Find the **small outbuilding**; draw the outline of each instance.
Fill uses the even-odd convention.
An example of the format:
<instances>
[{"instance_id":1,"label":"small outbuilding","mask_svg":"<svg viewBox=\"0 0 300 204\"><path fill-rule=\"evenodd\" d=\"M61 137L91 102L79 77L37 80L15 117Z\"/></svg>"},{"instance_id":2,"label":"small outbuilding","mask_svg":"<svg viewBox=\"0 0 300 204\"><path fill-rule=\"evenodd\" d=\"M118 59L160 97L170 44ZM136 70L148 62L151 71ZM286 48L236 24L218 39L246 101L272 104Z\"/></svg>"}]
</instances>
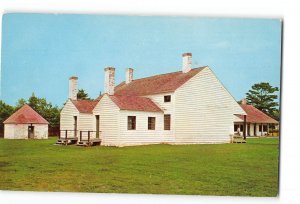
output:
<instances>
[{"instance_id":1,"label":"small outbuilding","mask_svg":"<svg viewBox=\"0 0 300 204\"><path fill-rule=\"evenodd\" d=\"M235 134L238 134L243 135L244 131L246 134L246 136L267 136L271 134L269 133L275 131L273 130L278 130L279 124L279 122L274 119L256 108L253 106L247 103L246 99L243 99L241 104L240 105L247 114L246 119L246 121L244 121L244 116L240 115L236 115L234 122L234 130Z\"/></svg>"},{"instance_id":2,"label":"small outbuilding","mask_svg":"<svg viewBox=\"0 0 300 204\"><path fill-rule=\"evenodd\" d=\"M7 139L47 139L48 137L48 121L46 120L28 105L26 104L21 107L21 108L11 115L8 119L3 122L4 124L4 138Z\"/></svg>"}]
</instances>

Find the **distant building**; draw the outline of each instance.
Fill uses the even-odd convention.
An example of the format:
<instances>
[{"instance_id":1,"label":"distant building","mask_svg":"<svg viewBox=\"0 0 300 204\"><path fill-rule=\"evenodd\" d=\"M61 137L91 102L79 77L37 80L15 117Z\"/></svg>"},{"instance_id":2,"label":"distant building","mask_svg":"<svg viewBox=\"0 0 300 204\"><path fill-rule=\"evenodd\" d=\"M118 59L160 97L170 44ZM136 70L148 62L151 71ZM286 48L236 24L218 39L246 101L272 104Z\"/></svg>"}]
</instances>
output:
<instances>
[{"instance_id":1,"label":"distant building","mask_svg":"<svg viewBox=\"0 0 300 204\"><path fill-rule=\"evenodd\" d=\"M7 139L47 139L48 137L48 121L47 121L27 104L26 104L21 107L21 108L11 115L8 119L3 122L4 124L4 138Z\"/></svg>"},{"instance_id":2,"label":"distant building","mask_svg":"<svg viewBox=\"0 0 300 204\"><path fill-rule=\"evenodd\" d=\"M192 53L186 53L182 55L183 59L182 71L180 71L137 79L133 79L133 68L126 69L125 81L115 87L115 68L111 67L105 68L105 78L104 87L105 93L96 99L91 101L85 100L77 100L77 77L71 77L69 81L69 98L62 110L60 120L61 134L61 138L78 138L78 142L87 138L98 138L102 140L101 145L122 146L167 143L172 144L226 143L231 142L234 131L234 114L247 115L218 79L208 66L196 68L192 68Z\"/></svg>"},{"instance_id":3,"label":"distant building","mask_svg":"<svg viewBox=\"0 0 300 204\"><path fill-rule=\"evenodd\" d=\"M253 106L248 104L247 103L246 99L243 99L241 104L240 105L247 114L246 121L246 126L245 133L246 131L246 136L265 136L269 135L270 130L278 129L279 122L264 113ZM242 115L236 115L235 121L234 124L234 128L235 134L238 134L239 131L241 136L242 134L243 136L244 128L244 116Z\"/></svg>"}]
</instances>

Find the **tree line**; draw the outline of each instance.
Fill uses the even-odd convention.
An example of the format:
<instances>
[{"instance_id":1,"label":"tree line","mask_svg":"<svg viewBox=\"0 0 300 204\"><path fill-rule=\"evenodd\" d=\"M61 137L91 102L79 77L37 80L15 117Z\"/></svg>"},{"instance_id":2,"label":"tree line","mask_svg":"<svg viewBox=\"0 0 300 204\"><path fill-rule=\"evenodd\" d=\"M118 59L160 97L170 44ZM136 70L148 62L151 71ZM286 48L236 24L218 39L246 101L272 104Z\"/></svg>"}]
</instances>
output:
<instances>
[{"instance_id":1,"label":"tree line","mask_svg":"<svg viewBox=\"0 0 300 204\"><path fill-rule=\"evenodd\" d=\"M58 126L60 122L60 113L61 109L57 106L49 102L44 98L39 98L33 93L27 100L23 98L19 99L16 106L12 106L5 103L4 101L0 100L0 125L2 125L5 120L22 106L26 103L30 106L49 122L49 126ZM278 92L280 88L271 86L268 82L262 82L260 83L254 84L251 88L246 94L247 103L252 105L263 112L275 119L279 121L280 120L279 103L277 102L278 98L276 92ZM82 88L78 90L77 98L83 100L81 99L88 100L93 100L88 95Z\"/></svg>"},{"instance_id":2,"label":"tree line","mask_svg":"<svg viewBox=\"0 0 300 204\"><path fill-rule=\"evenodd\" d=\"M48 121L50 126L57 126L59 125L60 115L60 111L61 109L57 106L52 105L52 103L47 101L45 98L40 98L38 97L33 93L27 100L23 98L19 99L15 107L7 104L1 100L0 101L0 120L1 124L11 115L21 107L25 104L27 104L37 112L44 118Z\"/></svg>"},{"instance_id":3,"label":"tree line","mask_svg":"<svg viewBox=\"0 0 300 204\"><path fill-rule=\"evenodd\" d=\"M27 104L37 112L44 118L48 121L50 126L54 127L59 126L60 120L60 114L61 108L49 102L44 98L37 97L33 92L32 94L27 100L23 98L20 98L15 106L11 106L11 105L5 103L4 101L0 100L0 125L3 125L3 122L11 115L21 107L25 104ZM81 99L88 100L92 100L88 95L83 89L79 89L78 91L77 98L83 100Z\"/></svg>"}]
</instances>

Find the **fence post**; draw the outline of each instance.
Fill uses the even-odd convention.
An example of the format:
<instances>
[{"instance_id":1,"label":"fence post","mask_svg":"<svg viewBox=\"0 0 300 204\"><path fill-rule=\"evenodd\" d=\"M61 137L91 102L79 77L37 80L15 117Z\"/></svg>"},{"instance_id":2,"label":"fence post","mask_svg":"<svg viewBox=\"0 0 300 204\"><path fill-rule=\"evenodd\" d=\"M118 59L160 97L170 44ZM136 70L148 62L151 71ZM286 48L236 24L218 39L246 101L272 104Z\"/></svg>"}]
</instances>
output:
<instances>
[{"instance_id":1,"label":"fence post","mask_svg":"<svg viewBox=\"0 0 300 204\"><path fill-rule=\"evenodd\" d=\"M82 131L80 131L80 141L82 141Z\"/></svg>"},{"instance_id":2,"label":"fence post","mask_svg":"<svg viewBox=\"0 0 300 204\"><path fill-rule=\"evenodd\" d=\"M90 131L88 131L88 144L90 141Z\"/></svg>"},{"instance_id":3,"label":"fence post","mask_svg":"<svg viewBox=\"0 0 300 204\"><path fill-rule=\"evenodd\" d=\"M67 145L67 130L65 130L65 145Z\"/></svg>"}]
</instances>

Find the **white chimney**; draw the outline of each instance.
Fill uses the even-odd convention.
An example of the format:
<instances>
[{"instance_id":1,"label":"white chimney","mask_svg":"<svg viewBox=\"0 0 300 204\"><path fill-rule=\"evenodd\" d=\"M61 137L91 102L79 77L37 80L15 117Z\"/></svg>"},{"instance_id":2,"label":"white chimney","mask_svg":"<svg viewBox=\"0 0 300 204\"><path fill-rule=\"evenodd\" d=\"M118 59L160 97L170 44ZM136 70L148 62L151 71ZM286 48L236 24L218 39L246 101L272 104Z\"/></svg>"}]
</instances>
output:
<instances>
[{"instance_id":1,"label":"white chimney","mask_svg":"<svg viewBox=\"0 0 300 204\"><path fill-rule=\"evenodd\" d=\"M73 76L69 78L69 99L76 100L77 100L77 96L78 90L77 86L78 82L78 77L74 76Z\"/></svg>"},{"instance_id":2,"label":"white chimney","mask_svg":"<svg viewBox=\"0 0 300 204\"><path fill-rule=\"evenodd\" d=\"M244 97L241 101L241 104L246 105L247 103L247 101Z\"/></svg>"},{"instance_id":3,"label":"white chimney","mask_svg":"<svg viewBox=\"0 0 300 204\"><path fill-rule=\"evenodd\" d=\"M104 69L105 73L104 88L104 93L106 93L110 95L114 95L115 78L115 68L111 67L108 67Z\"/></svg>"},{"instance_id":4,"label":"white chimney","mask_svg":"<svg viewBox=\"0 0 300 204\"><path fill-rule=\"evenodd\" d=\"M126 84L129 84L133 79L133 71L135 71L131 68L127 68L126 71Z\"/></svg>"},{"instance_id":5,"label":"white chimney","mask_svg":"<svg viewBox=\"0 0 300 204\"><path fill-rule=\"evenodd\" d=\"M182 55L183 61L182 68L182 72L185 73L189 72L192 68L192 53L185 53L183 54Z\"/></svg>"}]
</instances>

